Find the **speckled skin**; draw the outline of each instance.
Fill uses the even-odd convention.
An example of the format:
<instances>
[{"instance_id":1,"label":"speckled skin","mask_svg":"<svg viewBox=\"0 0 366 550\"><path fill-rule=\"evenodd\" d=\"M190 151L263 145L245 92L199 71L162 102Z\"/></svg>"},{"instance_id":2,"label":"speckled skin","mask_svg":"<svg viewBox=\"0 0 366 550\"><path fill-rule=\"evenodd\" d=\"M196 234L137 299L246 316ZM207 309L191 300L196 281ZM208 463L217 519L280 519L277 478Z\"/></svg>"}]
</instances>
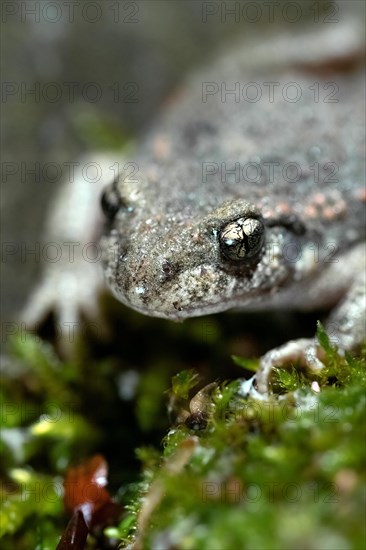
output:
<instances>
[{"instance_id":1,"label":"speckled skin","mask_svg":"<svg viewBox=\"0 0 366 550\"><path fill-rule=\"evenodd\" d=\"M236 81L255 82L264 89L263 82L279 82L279 91L289 82L296 82L303 95L298 103L285 101L279 92L271 104L266 97L256 103L236 102L229 95L227 102L222 102L219 93L202 102L202 78L196 78L142 144L134 161L138 164L137 182L121 176L116 187L122 203L102 243L106 250L105 267L107 282L118 299L142 313L176 320L241 307L253 308L274 306L308 308L334 304L349 287L363 263L358 252L359 269L347 259L365 237L364 210L364 119L363 74L335 78L339 88L337 103L315 102L311 86L317 81L322 89L330 79L308 78L292 70L279 75L257 71L236 75L225 83L232 90ZM220 248L218 236L221 229L231 220L253 216L262 219L265 225L265 243L256 258L240 262L227 261ZM242 168L248 167L251 162L262 171L262 177L256 182L244 180ZM302 174L284 177L283 169L287 163L296 163ZM239 162L241 174L238 182L221 168L222 162L230 170ZM320 284L328 272L341 271L343 277L327 277L326 288ZM271 181L267 163L276 163ZM319 167L319 177L314 173L315 167ZM221 82L219 70L215 82ZM207 169L217 173L205 175ZM207 81L214 81L211 73Z\"/></svg>"}]
</instances>

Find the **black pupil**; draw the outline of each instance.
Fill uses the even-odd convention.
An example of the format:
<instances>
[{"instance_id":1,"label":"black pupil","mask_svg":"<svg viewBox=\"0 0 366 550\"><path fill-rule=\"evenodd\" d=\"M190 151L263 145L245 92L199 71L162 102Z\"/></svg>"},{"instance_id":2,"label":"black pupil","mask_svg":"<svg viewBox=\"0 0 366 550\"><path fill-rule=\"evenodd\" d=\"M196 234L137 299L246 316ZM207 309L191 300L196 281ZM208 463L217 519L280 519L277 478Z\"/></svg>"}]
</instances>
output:
<instances>
[{"instance_id":1,"label":"black pupil","mask_svg":"<svg viewBox=\"0 0 366 550\"><path fill-rule=\"evenodd\" d=\"M119 197L115 189L111 188L107 188L103 193L101 199L101 205L104 215L111 221L112 221L120 208L121 202Z\"/></svg>"}]
</instances>

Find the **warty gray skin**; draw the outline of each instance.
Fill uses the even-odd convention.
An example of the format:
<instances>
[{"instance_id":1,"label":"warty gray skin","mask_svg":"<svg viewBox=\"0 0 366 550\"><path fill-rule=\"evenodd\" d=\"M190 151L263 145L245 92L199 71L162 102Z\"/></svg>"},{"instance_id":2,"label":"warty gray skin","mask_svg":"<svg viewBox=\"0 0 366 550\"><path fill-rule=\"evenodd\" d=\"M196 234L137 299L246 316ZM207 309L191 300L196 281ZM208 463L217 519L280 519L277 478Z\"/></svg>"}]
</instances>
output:
<instances>
[{"instance_id":1,"label":"warty gray skin","mask_svg":"<svg viewBox=\"0 0 366 550\"><path fill-rule=\"evenodd\" d=\"M200 83L172 110L145 141L134 160L137 172L132 176L121 175L109 192L120 201L120 206L102 243L105 253L105 270L107 282L118 299L142 313L177 320L243 306L266 307L273 302L277 305L311 308L330 304L346 290L356 273L343 274L343 280L334 277L331 290L308 293L304 302L304 290L313 287L336 265L338 271L344 259L365 236L363 184L364 164L364 129L360 115L363 111L362 74L337 80L339 91L337 103L314 102L313 78L306 79L291 72L276 80L274 74L260 80L257 75L247 75L248 81L255 82L263 88L263 81L279 82L279 90L292 80L301 90L302 98L296 104L285 100L277 93L272 104L265 100L252 103L221 102L219 96L209 97L207 103L202 103ZM230 222L240 218L260 218L265 226L265 240L259 253L253 258L231 261L224 256L219 243L220 231ZM228 172L236 165L240 167L240 180L236 182ZM295 174L282 175L289 163L296 163ZM243 178L243 170L250 170L251 165L256 172L249 173L249 181ZM270 180L270 163L274 179Z\"/></svg>"}]
</instances>

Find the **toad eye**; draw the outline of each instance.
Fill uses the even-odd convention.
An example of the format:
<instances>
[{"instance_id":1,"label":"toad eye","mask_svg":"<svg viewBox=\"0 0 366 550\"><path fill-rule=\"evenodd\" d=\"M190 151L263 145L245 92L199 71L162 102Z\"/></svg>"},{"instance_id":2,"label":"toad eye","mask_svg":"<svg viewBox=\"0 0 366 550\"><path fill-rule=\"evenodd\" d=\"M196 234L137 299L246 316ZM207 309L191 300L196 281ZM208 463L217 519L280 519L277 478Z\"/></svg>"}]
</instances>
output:
<instances>
[{"instance_id":1,"label":"toad eye","mask_svg":"<svg viewBox=\"0 0 366 550\"><path fill-rule=\"evenodd\" d=\"M252 258L258 254L262 246L264 239L264 226L260 219L253 218L241 218L229 222L220 230L219 237L219 242L221 251L225 258L232 261L241 261Z\"/></svg>"},{"instance_id":2,"label":"toad eye","mask_svg":"<svg viewBox=\"0 0 366 550\"><path fill-rule=\"evenodd\" d=\"M121 198L119 194L116 186L116 182L114 182L105 188L102 194L101 199L101 204L102 210L105 216L109 221L113 221L120 208L123 206Z\"/></svg>"}]
</instances>

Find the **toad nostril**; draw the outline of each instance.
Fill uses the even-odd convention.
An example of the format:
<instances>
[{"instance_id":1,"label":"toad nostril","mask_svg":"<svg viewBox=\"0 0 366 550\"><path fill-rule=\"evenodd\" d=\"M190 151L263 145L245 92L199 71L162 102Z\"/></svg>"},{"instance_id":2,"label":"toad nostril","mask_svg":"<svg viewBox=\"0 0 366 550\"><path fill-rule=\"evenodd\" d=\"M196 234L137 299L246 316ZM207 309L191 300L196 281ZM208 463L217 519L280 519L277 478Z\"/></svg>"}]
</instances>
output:
<instances>
[{"instance_id":1,"label":"toad nostril","mask_svg":"<svg viewBox=\"0 0 366 550\"><path fill-rule=\"evenodd\" d=\"M161 268L163 273L163 277L165 280L170 279L173 277L176 271L172 263L172 262L167 259L164 259L162 263Z\"/></svg>"}]
</instances>

